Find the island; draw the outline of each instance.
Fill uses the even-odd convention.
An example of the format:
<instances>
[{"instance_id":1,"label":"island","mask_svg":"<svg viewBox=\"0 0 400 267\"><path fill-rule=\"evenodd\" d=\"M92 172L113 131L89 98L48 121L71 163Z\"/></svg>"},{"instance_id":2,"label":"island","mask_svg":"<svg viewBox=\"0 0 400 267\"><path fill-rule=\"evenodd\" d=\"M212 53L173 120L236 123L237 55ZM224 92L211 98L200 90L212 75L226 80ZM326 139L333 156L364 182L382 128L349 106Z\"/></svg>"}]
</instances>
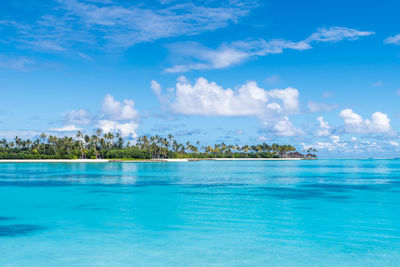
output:
<instances>
[{"instance_id":1,"label":"island","mask_svg":"<svg viewBox=\"0 0 400 267\"><path fill-rule=\"evenodd\" d=\"M130 140L126 140L118 133L106 132L105 134L101 129L97 129L94 134L91 135L78 131L74 137L70 136L59 137L43 133L33 140L29 139L23 139L17 136L12 140L8 140L4 138L0 140L0 159L5 160L15 160L19 159L32 160L59 160L63 159L74 160L162 160L176 160L183 159L187 160L216 159L317 159L317 150L313 148L309 148L306 154L299 153L294 146L290 145L269 144L265 143L250 145L225 144L224 142L212 145L201 145L198 141L194 144L187 142L183 144L178 142L172 134L162 137L158 135L152 136L139 136L134 141Z\"/></svg>"}]
</instances>

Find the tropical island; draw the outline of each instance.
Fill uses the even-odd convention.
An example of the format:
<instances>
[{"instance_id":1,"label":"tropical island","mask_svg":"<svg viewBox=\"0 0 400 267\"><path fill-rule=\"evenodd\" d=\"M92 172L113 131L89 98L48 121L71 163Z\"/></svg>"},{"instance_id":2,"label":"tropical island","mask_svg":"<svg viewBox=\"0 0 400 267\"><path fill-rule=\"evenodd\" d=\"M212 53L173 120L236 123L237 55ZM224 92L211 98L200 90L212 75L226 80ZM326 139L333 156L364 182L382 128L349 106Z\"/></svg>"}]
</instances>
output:
<instances>
[{"instance_id":1,"label":"tropical island","mask_svg":"<svg viewBox=\"0 0 400 267\"><path fill-rule=\"evenodd\" d=\"M12 140L0 139L0 159L115 159L131 159L135 160L166 159L189 159L230 158L316 158L316 149L309 148L306 155L297 152L295 147L291 145L281 145L275 144L269 145L265 143L253 145L228 145L223 142L212 146L202 146L198 141L194 144L187 142L184 144L179 143L171 133L165 137L157 136L139 136L134 142L126 140L118 133L104 132L100 129L97 129L94 135L83 134L80 130L76 133L75 137L68 136L60 137L43 133L33 140L29 139L23 139L17 136Z\"/></svg>"}]
</instances>

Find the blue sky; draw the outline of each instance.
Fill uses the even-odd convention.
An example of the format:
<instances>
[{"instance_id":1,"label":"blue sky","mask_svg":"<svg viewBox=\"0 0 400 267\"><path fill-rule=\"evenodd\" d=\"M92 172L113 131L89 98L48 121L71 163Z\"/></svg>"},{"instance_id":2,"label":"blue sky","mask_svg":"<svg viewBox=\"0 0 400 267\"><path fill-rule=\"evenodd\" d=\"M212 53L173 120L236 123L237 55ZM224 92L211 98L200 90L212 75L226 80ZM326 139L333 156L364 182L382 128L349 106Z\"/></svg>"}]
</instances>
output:
<instances>
[{"instance_id":1,"label":"blue sky","mask_svg":"<svg viewBox=\"0 0 400 267\"><path fill-rule=\"evenodd\" d=\"M397 1L385 1L384 5L376 1L239 1L176 1L172 0L148 1L86 0L21 0L0 2L0 135L9 138L16 136L33 137L42 131L58 135L70 134L78 128L88 132L96 128L119 132L126 137L134 139L136 135L173 133L182 141L201 141L204 145L222 141L234 144L266 142L291 143L301 150L310 146L316 147L322 157L361 157L398 155L399 149L400 113L398 107L400 96L400 31L398 16L400 5Z\"/></svg>"}]
</instances>

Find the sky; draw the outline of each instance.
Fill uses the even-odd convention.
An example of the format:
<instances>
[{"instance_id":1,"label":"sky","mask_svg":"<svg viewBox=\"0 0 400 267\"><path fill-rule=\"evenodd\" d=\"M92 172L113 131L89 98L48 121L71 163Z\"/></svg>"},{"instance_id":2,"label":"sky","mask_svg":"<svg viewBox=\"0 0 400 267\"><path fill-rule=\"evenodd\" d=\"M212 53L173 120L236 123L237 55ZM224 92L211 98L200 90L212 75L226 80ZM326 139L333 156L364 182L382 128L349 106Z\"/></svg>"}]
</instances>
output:
<instances>
[{"instance_id":1,"label":"sky","mask_svg":"<svg viewBox=\"0 0 400 267\"><path fill-rule=\"evenodd\" d=\"M138 135L175 135L179 141L199 141L204 145L222 142L229 144L283 143L292 144L301 152L310 147L316 148L320 157L398 157L400 140L400 32L398 12L400 5L398 1L320 1L257 0L187 1L164 0L144 1L114 0L21 0L0 2L0 137L10 139L16 136L34 138L42 132L61 136L74 134L78 129L91 134L96 128L119 133L126 138L134 140Z\"/></svg>"}]
</instances>

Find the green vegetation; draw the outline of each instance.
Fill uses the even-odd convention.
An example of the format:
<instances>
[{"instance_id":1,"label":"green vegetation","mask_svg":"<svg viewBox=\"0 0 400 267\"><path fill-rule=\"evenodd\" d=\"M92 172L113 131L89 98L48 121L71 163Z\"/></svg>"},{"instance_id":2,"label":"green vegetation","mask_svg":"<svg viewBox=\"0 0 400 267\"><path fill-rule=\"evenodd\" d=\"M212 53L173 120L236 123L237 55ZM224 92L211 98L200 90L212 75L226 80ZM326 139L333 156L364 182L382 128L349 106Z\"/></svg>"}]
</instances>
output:
<instances>
[{"instance_id":1,"label":"green vegetation","mask_svg":"<svg viewBox=\"0 0 400 267\"><path fill-rule=\"evenodd\" d=\"M265 143L250 146L228 145L223 143L212 146L201 146L199 142L182 144L178 143L171 134L166 137L154 136L150 137L144 136L138 137L135 143L125 141L119 134L108 133L104 133L99 128L94 135L90 136L78 131L75 138L65 136L61 138L43 133L33 141L29 139L24 140L16 136L11 142L5 139L0 140L0 159L154 159L177 158L270 158L293 157L317 157L310 152L316 152L314 149L308 150L309 154L305 156L297 152L293 146L289 145L281 145L275 144L269 145Z\"/></svg>"}]
</instances>

